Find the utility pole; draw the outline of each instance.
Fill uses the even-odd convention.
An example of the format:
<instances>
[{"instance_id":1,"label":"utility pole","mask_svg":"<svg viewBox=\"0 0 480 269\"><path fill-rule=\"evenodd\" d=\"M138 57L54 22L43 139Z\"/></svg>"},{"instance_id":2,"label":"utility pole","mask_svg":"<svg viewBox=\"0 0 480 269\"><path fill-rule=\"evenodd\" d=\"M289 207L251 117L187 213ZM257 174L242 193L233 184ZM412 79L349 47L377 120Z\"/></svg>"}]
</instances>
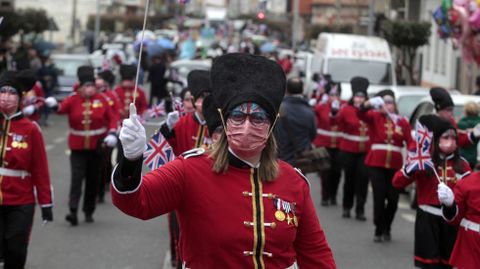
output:
<instances>
[{"instance_id":1,"label":"utility pole","mask_svg":"<svg viewBox=\"0 0 480 269\"><path fill-rule=\"evenodd\" d=\"M72 18L72 21L70 33L70 37L73 45L75 44L75 38L76 20L76 16L77 0L73 0Z\"/></svg>"},{"instance_id":2,"label":"utility pole","mask_svg":"<svg viewBox=\"0 0 480 269\"><path fill-rule=\"evenodd\" d=\"M299 0L294 0L293 5L293 16L292 35L292 50L295 50L296 48L297 39L299 28Z\"/></svg>"},{"instance_id":3,"label":"utility pole","mask_svg":"<svg viewBox=\"0 0 480 269\"><path fill-rule=\"evenodd\" d=\"M370 0L369 5L369 9L368 13L369 17L368 24L368 36L373 36L374 25L375 21L374 15L375 9L375 0Z\"/></svg>"},{"instance_id":4,"label":"utility pole","mask_svg":"<svg viewBox=\"0 0 480 269\"><path fill-rule=\"evenodd\" d=\"M100 33L100 0L96 0L96 13L95 22L94 45L94 49L97 49L99 45Z\"/></svg>"}]
</instances>

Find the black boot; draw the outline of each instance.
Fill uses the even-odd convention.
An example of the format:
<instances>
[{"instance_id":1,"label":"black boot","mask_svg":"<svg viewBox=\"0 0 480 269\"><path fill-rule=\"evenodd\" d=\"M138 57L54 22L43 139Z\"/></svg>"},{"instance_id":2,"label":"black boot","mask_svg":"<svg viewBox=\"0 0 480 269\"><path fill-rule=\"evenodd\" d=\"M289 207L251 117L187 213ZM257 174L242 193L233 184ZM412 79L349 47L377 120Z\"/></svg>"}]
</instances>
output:
<instances>
[{"instance_id":1,"label":"black boot","mask_svg":"<svg viewBox=\"0 0 480 269\"><path fill-rule=\"evenodd\" d=\"M391 241L391 235L390 231L386 231L383 235L383 236L384 241L388 241L387 242Z\"/></svg>"},{"instance_id":2,"label":"black boot","mask_svg":"<svg viewBox=\"0 0 480 269\"><path fill-rule=\"evenodd\" d=\"M356 215L356 219L360 221L366 221L366 217L365 217L364 213L357 213Z\"/></svg>"},{"instance_id":3,"label":"black boot","mask_svg":"<svg viewBox=\"0 0 480 269\"><path fill-rule=\"evenodd\" d=\"M94 214L89 213L85 213L85 222L89 223L93 223L94 222L93 215Z\"/></svg>"},{"instance_id":4,"label":"black boot","mask_svg":"<svg viewBox=\"0 0 480 269\"><path fill-rule=\"evenodd\" d=\"M351 217L350 210L348 209L344 209L343 212L342 217L345 218L349 218Z\"/></svg>"},{"instance_id":5,"label":"black boot","mask_svg":"<svg viewBox=\"0 0 480 269\"><path fill-rule=\"evenodd\" d=\"M70 212L70 214L66 215L65 220L66 218L66 221L70 222L71 226L76 226L78 225L77 210L73 209L71 209Z\"/></svg>"}]
</instances>

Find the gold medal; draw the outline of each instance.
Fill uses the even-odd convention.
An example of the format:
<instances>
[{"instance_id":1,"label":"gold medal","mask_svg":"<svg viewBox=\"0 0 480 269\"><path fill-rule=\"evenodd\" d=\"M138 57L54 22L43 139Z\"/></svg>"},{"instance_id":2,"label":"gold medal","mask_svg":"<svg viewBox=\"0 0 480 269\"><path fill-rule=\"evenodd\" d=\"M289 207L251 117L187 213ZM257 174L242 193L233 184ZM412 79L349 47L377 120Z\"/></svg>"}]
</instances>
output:
<instances>
[{"instance_id":1,"label":"gold medal","mask_svg":"<svg viewBox=\"0 0 480 269\"><path fill-rule=\"evenodd\" d=\"M287 219L287 223L288 225L292 224L292 222L293 218L289 217L291 216L287 214L286 219Z\"/></svg>"},{"instance_id":2,"label":"gold medal","mask_svg":"<svg viewBox=\"0 0 480 269\"><path fill-rule=\"evenodd\" d=\"M28 144L25 142L22 143L22 148L24 149L28 148Z\"/></svg>"},{"instance_id":3,"label":"gold medal","mask_svg":"<svg viewBox=\"0 0 480 269\"><path fill-rule=\"evenodd\" d=\"M12 147L15 148L19 147L18 146L18 142L17 141L13 141L12 143Z\"/></svg>"},{"instance_id":4,"label":"gold medal","mask_svg":"<svg viewBox=\"0 0 480 269\"><path fill-rule=\"evenodd\" d=\"M295 227L298 227L298 220L296 216L294 214L293 220Z\"/></svg>"},{"instance_id":5,"label":"gold medal","mask_svg":"<svg viewBox=\"0 0 480 269\"><path fill-rule=\"evenodd\" d=\"M275 213L275 218L279 221L284 221L285 219L285 213L279 210L278 209Z\"/></svg>"}]
</instances>

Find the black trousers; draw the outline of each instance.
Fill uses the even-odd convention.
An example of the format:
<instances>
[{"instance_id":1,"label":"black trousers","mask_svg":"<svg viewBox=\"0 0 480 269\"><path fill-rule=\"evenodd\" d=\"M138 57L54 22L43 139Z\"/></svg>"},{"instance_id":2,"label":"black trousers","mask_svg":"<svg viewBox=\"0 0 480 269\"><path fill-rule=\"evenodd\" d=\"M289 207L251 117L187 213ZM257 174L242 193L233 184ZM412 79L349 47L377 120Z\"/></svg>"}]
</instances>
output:
<instances>
[{"instance_id":1,"label":"black trousers","mask_svg":"<svg viewBox=\"0 0 480 269\"><path fill-rule=\"evenodd\" d=\"M101 161L100 162L98 186L98 197L103 200L106 188L108 185L112 171L112 153L113 149L109 147L104 146L101 151L100 153L100 157Z\"/></svg>"},{"instance_id":2,"label":"black trousers","mask_svg":"<svg viewBox=\"0 0 480 269\"><path fill-rule=\"evenodd\" d=\"M354 202L354 197L356 202L356 207L355 209L357 214L364 214L364 207L366 200L367 196L368 184L368 170L364 163L365 153L354 153L342 151L340 155L342 161L344 166L345 176L345 181L343 187L344 194L343 199L343 207L345 210L349 210L353 208Z\"/></svg>"},{"instance_id":3,"label":"black trousers","mask_svg":"<svg viewBox=\"0 0 480 269\"><path fill-rule=\"evenodd\" d=\"M85 193L83 201L83 211L86 214L91 214L95 211L97 190L98 183L100 162L101 160L99 151L95 150L72 150L70 157L71 165L71 183L69 201L69 206L71 211L75 212L77 211L82 193L82 185L85 180Z\"/></svg>"},{"instance_id":4,"label":"black trousers","mask_svg":"<svg viewBox=\"0 0 480 269\"><path fill-rule=\"evenodd\" d=\"M175 210L171 212L169 213L168 214L169 228L170 236L170 244L171 260L171 264L176 266L174 267L180 269L182 268L182 263L179 258L178 252L179 242L180 231L179 230L179 225Z\"/></svg>"},{"instance_id":5,"label":"black trousers","mask_svg":"<svg viewBox=\"0 0 480 269\"><path fill-rule=\"evenodd\" d=\"M0 206L0 249L3 253L4 263L4 269L23 269L26 263L27 251L31 229L33 223L34 209L34 204L30 204L26 205L17 205L13 206L3 205Z\"/></svg>"},{"instance_id":6,"label":"black trousers","mask_svg":"<svg viewBox=\"0 0 480 269\"><path fill-rule=\"evenodd\" d=\"M456 238L457 232L457 227L448 224L441 216L437 216L423 211L421 208L417 209L415 228L415 244L414 248L415 258L415 266L424 269L451 269L452 267L448 263Z\"/></svg>"},{"instance_id":7,"label":"black trousers","mask_svg":"<svg viewBox=\"0 0 480 269\"><path fill-rule=\"evenodd\" d=\"M322 201L336 201L336 199L338 188L340 182L342 166L341 167L342 159L341 161L340 151L337 149L333 149L327 148L330 158L330 169L320 174L321 179L322 195Z\"/></svg>"},{"instance_id":8,"label":"black trousers","mask_svg":"<svg viewBox=\"0 0 480 269\"><path fill-rule=\"evenodd\" d=\"M392 180L396 170L394 169L390 169L374 167L369 167L370 173L370 178L373 191L374 207L373 209L374 213L375 235L390 234L391 227L398 205L399 195L399 191L392 186Z\"/></svg>"}]
</instances>

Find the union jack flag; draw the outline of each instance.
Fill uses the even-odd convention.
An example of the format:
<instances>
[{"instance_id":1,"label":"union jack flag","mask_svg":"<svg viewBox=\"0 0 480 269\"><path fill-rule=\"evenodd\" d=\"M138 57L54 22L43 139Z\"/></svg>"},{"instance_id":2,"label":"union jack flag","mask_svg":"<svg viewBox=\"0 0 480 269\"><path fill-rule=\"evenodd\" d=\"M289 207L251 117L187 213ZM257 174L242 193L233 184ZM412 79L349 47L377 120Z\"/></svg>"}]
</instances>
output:
<instances>
[{"instance_id":1,"label":"union jack flag","mask_svg":"<svg viewBox=\"0 0 480 269\"><path fill-rule=\"evenodd\" d=\"M432 133L428 131L428 129L424 126L418 122L416 124L416 132L415 136L416 144L415 151L409 151L407 158L406 172L409 173L413 171L422 170L426 170L427 168L434 169L434 165L430 155L430 151L432 140Z\"/></svg>"},{"instance_id":2,"label":"union jack flag","mask_svg":"<svg viewBox=\"0 0 480 269\"><path fill-rule=\"evenodd\" d=\"M156 105L152 106L149 110L148 108L148 114L151 119L153 119L164 116L166 115L165 104L166 103L162 100L161 102Z\"/></svg>"},{"instance_id":3,"label":"union jack flag","mask_svg":"<svg viewBox=\"0 0 480 269\"><path fill-rule=\"evenodd\" d=\"M147 145L147 150L145 151L143 156L145 165L149 167L150 170L154 170L175 159L175 156L171 147L163 136L160 132L156 132L149 141Z\"/></svg>"},{"instance_id":4,"label":"union jack flag","mask_svg":"<svg viewBox=\"0 0 480 269\"><path fill-rule=\"evenodd\" d=\"M179 99L175 99L174 102L174 106L176 111L178 111L181 116L184 116L186 114L184 109L182 101Z\"/></svg>"}]
</instances>

